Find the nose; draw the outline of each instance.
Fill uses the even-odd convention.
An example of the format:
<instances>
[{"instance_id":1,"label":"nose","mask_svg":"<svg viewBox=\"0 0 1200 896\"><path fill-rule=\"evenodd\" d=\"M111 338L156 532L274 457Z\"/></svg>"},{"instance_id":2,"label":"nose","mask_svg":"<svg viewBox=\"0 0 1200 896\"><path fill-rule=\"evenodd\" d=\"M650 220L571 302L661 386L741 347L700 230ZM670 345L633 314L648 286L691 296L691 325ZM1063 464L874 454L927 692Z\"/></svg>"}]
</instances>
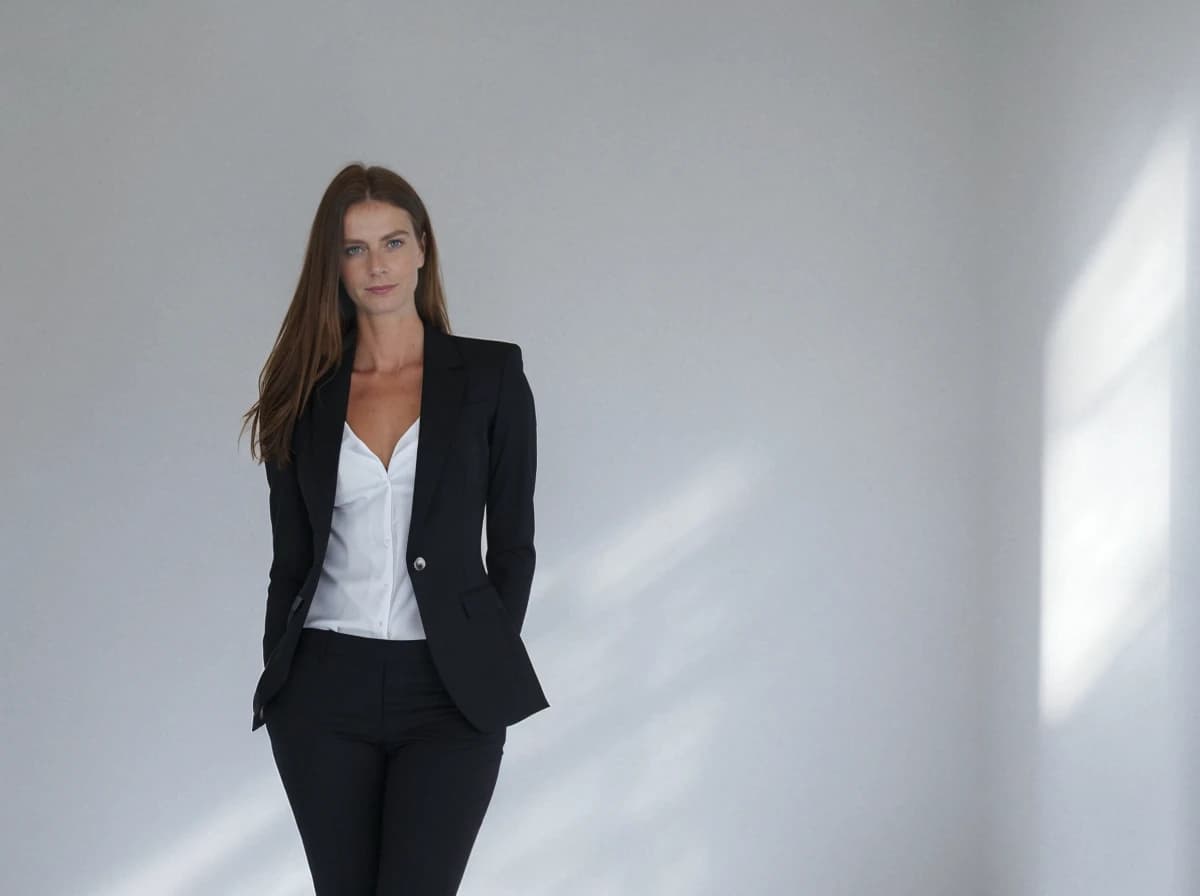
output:
<instances>
[{"instance_id":1,"label":"nose","mask_svg":"<svg viewBox=\"0 0 1200 896\"><path fill-rule=\"evenodd\" d=\"M372 251L368 250L370 253L368 261L369 269L371 275L381 275L387 272L384 262L384 257L382 253L378 251Z\"/></svg>"}]
</instances>

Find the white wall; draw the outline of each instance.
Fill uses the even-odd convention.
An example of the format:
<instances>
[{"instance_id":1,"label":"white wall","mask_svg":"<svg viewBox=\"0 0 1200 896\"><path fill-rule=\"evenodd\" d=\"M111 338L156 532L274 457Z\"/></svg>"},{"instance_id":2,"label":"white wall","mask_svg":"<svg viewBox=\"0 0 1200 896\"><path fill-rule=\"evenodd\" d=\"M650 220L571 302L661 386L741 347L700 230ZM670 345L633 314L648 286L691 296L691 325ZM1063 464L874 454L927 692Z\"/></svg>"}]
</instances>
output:
<instances>
[{"instance_id":1,"label":"white wall","mask_svg":"<svg viewBox=\"0 0 1200 896\"><path fill-rule=\"evenodd\" d=\"M0 180L7 325L2 329L7 513L0 542L8 596L2 650L5 732L2 892L48 894L298 894L307 892L303 856L263 733L248 731L270 547L264 477L234 436L295 280L309 220L328 177L350 159L388 164L412 179L433 210L457 332L520 341L539 408L539 568L525 634L553 707L511 730L502 778L463 885L463 894L963 894L977 891L984 857L984 628L997 608L980 602L985 451L975 146L976 23L960 3L580 4L196 4L168 8L11 3L4 14L5 174Z\"/></svg>"},{"instance_id":2,"label":"white wall","mask_svg":"<svg viewBox=\"0 0 1200 896\"><path fill-rule=\"evenodd\" d=\"M989 850L987 894L1162 894L1197 893L1194 774L1183 760L1195 751L1197 535L1196 414L1195 236L1197 7L1183 3L1060 2L981 7L979 39L982 78L980 148L987 225L980 257L991 380L987 467L993 472L984 538L991 640Z\"/></svg>"}]
</instances>

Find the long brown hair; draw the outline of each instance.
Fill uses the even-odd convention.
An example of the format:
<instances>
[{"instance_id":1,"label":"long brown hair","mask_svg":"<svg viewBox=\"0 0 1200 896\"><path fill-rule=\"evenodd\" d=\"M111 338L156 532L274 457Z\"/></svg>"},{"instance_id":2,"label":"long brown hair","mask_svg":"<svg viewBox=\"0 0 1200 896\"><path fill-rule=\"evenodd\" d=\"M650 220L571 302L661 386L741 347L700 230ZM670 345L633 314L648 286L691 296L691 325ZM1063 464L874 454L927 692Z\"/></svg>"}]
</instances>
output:
<instances>
[{"instance_id":1,"label":"long brown hair","mask_svg":"<svg viewBox=\"0 0 1200 896\"><path fill-rule=\"evenodd\" d=\"M297 288L259 378L259 398L243 417L242 432L251 425L251 458L286 466L291 459L291 443L295 425L318 381L340 363L345 333L356 324L356 310L340 279L339 265L345 213L352 204L367 200L385 201L410 213L418 241L424 240L425 262L419 270L414 299L421 320L448 334L450 327L438 261L437 245L427 209L411 184L388 168L353 163L342 169L328 185L316 211Z\"/></svg>"}]
</instances>

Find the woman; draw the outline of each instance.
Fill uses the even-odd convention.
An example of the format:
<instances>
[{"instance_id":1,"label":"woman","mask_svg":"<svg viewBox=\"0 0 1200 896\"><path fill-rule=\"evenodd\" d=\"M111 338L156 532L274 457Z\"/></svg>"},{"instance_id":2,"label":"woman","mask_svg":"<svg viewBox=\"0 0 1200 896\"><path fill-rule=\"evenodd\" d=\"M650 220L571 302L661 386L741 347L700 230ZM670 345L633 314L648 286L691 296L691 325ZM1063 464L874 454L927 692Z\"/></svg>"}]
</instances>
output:
<instances>
[{"instance_id":1,"label":"woman","mask_svg":"<svg viewBox=\"0 0 1200 896\"><path fill-rule=\"evenodd\" d=\"M267 475L273 548L266 602L262 673L254 697L252 731L265 724L276 764L297 824L318 896L388 893L428 896L456 893L497 780L507 726L549 706L520 636L534 572L535 411L518 344L450 335L430 216L411 185L390 170L353 164L334 177L317 210L298 286L261 377L259 401L245 415ZM485 570L479 550L485 512L487 545Z\"/></svg>"}]
</instances>

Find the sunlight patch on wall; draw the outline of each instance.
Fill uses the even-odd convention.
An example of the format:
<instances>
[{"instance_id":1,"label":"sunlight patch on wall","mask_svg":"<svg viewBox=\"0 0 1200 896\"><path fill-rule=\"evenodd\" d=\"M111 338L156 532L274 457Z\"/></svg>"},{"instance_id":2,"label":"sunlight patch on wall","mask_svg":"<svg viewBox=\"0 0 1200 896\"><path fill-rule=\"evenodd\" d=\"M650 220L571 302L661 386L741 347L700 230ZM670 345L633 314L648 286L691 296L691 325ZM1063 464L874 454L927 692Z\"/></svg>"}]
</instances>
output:
<instances>
[{"instance_id":1,"label":"sunlight patch on wall","mask_svg":"<svg viewBox=\"0 0 1200 896\"><path fill-rule=\"evenodd\" d=\"M170 846L146 857L138 867L127 868L112 885L91 889L88 896L144 896L188 892L202 886L205 880L227 868L232 861L243 857L247 846L289 821L285 810L281 815L279 785L267 783L247 786L241 794L228 800L224 806L198 820L191 830L180 834ZM277 881L287 874L288 868L271 868ZM295 892L291 885L283 893ZM311 880L305 876L311 889Z\"/></svg>"},{"instance_id":2,"label":"sunlight patch on wall","mask_svg":"<svg viewBox=\"0 0 1200 896\"><path fill-rule=\"evenodd\" d=\"M1188 128L1178 124L1163 135L1084 271L1073 286L1047 340L1044 420L1040 709L1042 721L1051 725L1065 718L1127 644L1163 604L1167 594L1173 341L1179 328L1185 289L1187 252Z\"/></svg>"}]
</instances>

